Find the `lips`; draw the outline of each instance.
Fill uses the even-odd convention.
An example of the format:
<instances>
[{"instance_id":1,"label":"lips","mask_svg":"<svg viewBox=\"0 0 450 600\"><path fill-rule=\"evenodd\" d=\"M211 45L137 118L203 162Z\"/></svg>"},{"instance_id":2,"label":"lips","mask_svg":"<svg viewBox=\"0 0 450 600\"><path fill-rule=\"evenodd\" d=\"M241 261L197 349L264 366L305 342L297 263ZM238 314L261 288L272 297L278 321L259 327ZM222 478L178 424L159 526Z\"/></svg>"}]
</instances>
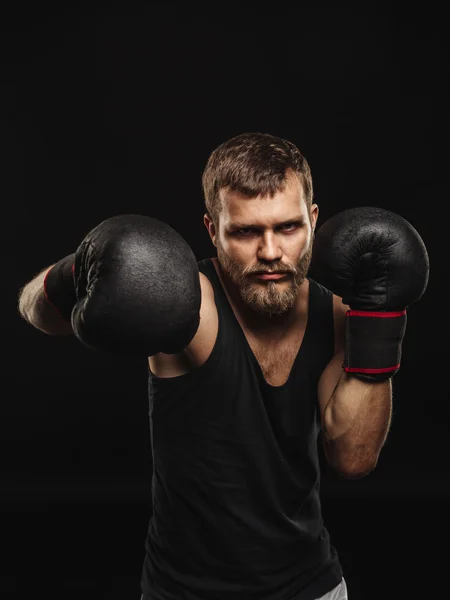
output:
<instances>
[{"instance_id":1,"label":"lips","mask_svg":"<svg viewBox=\"0 0 450 600\"><path fill-rule=\"evenodd\" d=\"M281 272L277 272L269 273L266 272L262 273L256 273L256 276L263 279L270 280L279 279L285 276L287 274L285 273Z\"/></svg>"}]
</instances>

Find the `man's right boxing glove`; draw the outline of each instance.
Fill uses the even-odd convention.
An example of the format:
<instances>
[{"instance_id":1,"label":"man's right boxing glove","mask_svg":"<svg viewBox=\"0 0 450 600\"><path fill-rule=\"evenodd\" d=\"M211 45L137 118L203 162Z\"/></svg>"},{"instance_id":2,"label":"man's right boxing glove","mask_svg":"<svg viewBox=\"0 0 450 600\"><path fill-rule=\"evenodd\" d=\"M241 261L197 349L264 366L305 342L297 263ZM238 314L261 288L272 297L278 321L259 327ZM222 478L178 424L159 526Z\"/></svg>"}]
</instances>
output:
<instances>
[{"instance_id":1,"label":"man's right boxing glove","mask_svg":"<svg viewBox=\"0 0 450 600\"><path fill-rule=\"evenodd\" d=\"M316 234L309 273L317 281L342 298L343 303L350 307L346 315L345 353L344 370L350 375L373 383L387 380L394 376L400 367L402 352L402 345L407 323L407 309L421 298L427 288L429 275L429 257L424 242L414 227L403 217L391 211L377 207L358 207L348 209L334 215L320 227Z\"/></svg>"},{"instance_id":2,"label":"man's right boxing glove","mask_svg":"<svg viewBox=\"0 0 450 600\"><path fill-rule=\"evenodd\" d=\"M83 344L94 349L134 356L149 356L161 352L172 354L180 352L189 344L198 329L200 317L201 291L196 257L188 244L172 227L154 218L131 214L124 214L106 219L88 233L75 253L74 277L77 301L72 311L71 320L74 333Z\"/></svg>"}]
</instances>

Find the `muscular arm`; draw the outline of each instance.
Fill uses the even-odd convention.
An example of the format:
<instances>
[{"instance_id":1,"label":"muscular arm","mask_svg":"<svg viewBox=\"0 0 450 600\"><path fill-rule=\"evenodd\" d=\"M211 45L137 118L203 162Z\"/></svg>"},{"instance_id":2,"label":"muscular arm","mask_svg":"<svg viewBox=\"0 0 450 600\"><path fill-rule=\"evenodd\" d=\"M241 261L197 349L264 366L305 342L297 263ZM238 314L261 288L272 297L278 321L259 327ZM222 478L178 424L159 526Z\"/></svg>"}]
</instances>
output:
<instances>
[{"instance_id":1,"label":"muscular arm","mask_svg":"<svg viewBox=\"0 0 450 600\"><path fill-rule=\"evenodd\" d=\"M33 279L21 288L18 299L18 312L28 323L45 333L51 335L68 335L73 334L72 325L60 316L57 310L47 301L44 291L44 281L46 274L53 265L50 265L33 278Z\"/></svg>"},{"instance_id":2,"label":"muscular arm","mask_svg":"<svg viewBox=\"0 0 450 600\"><path fill-rule=\"evenodd\" d=\"M390 380L378 383L368 383L346 373L342 368L345 353L342 348L343 330L343 317L346 307L340 303L339 312L335 312L337 348L336 353L324 371L319 382L318 393L321 415L324 450L327 461L337 472L346 477L363 477L375 468L381 450L386 440L390 426L392 413L392 385Z\"/></svg>"}]
</instances>

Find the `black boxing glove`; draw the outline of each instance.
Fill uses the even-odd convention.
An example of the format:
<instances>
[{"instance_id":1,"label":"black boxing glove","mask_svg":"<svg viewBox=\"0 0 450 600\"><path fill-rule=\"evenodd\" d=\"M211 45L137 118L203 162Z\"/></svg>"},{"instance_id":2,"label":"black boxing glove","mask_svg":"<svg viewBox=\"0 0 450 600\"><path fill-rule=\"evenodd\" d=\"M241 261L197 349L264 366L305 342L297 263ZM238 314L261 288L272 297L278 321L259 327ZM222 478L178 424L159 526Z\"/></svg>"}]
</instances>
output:
<instances>
[{"instance_id":1,"label":"black boxing glove","mask_svg":"<svg viewBox=\"0 0 450 600\"><path fill-rule=\"evenodd\" d=\"M74 268L75 252L65 257L59 261L48 270L45 276L43 284L46 300L52 305L62 318L70 323L72 310L76 302L76 298L74 276Z\"/></svg>"},{"instance_id":2,"label":"black boxing glove","mask_svg":"<svg viewBox=\"0 0 450 600\"><path fill-rule=\"evenodd\" d=\"M150 356L160 352L171 354L180 352L190 343L198 328L200 316L201 291L197 261L191 248L175 230L165 223L147 216L128 214L111 217L105 220L88 233L76 251L74 272L77 300L71 320L74 333L83 344L93 349L133 356Z\"/></svg>"},{"instance_id":3,"label":"black boxing glove","mask_svg":"<svg viewBox=\"0 0 450 600\"><path fill-rule=\"evenodd\" d=\"M428 284L429 272L429 258L424 242L414 227L402 217L390 211L374 207L360 207L346 210L335 215L326 221L316 233L309 273L311 277L342 298L343 303L349 305L350 309L346 315L346 338L344 370L360 378L373 382L384 381L394 375L400 367L402 346L407 320L407 308L422 297Z\"/></svg>"}]
</instances>

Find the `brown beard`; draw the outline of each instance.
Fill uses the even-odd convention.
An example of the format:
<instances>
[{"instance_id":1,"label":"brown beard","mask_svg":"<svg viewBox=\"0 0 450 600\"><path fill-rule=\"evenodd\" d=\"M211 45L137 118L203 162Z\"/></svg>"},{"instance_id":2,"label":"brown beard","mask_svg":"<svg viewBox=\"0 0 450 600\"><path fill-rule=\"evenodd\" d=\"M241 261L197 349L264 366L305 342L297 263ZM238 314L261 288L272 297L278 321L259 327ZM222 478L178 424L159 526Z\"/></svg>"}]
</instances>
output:
<instances>
[{"instance_id":1,"label":"brown beard","mask_svg":"<svg viewBox=\"0 0 450 600\"><path fill-rule=\"evenodd\" d=\"M236 286L239 293L246 305L256 312L270 316L283 314L294 306L298 295L300 286L308 272L312 256L313 238L311 241L308 250L299 260L295 266L276 263L269 265L256 265L250 269L243 269L225 253L219 239L217 239L217 257L222 268L229 276ZM282 290L276 281L265 281L263 286L255 284L252 274L259 272L267 272L268 270L286 273L290 276L289 286Z\"/></svg>"}]
</instances>

